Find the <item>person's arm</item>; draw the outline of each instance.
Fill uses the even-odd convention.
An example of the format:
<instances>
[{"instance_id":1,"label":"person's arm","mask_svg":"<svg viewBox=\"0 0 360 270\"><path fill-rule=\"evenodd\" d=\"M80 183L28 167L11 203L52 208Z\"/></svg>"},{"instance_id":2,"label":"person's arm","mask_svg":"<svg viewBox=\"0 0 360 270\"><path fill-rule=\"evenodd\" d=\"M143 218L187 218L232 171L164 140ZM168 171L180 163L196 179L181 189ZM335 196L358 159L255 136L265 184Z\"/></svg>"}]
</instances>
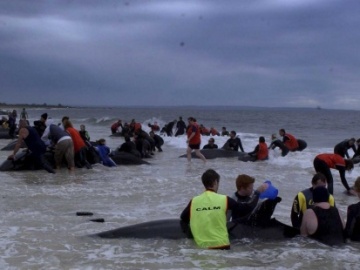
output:
<instances>
[{"instance_id":1,"label":"person's arm","mask_svg":"<svg viewBox=\"0 0 360 270\"><path fill-rule=\"evenodd\" d=\"M241 139L238 137L237 136L239 146L241 151L241 152L245 152L243 147L242 144Z\"/></svg>"},{"instance_id":2,"label":"person's arm","mask_svg":"<svg viewBox=\"0 0 360 270\"><path fill-rule=\"evenodd\" d=\"M340 175L341 181L343 185L346 189L349 193L351 189L350 188L345 177L345 171L346 171L344 166L340 165L336 165L336 169L338 170Z\"/></svg>"},{"instance_id":3,"label":"person's arm","mask_svg":"<svg viewBox=\"0 0 360 270\"><path fill-rule=\"evenodd\" d=\"M252 152L249 152L248 155L256 155L258 153L259 149L259 145L257 145Z\"/></svg>"},{"instance_id":4,"label":"person's arm","mask_svg":"<svg viewBox=\"0 0 360 270\"><path fill-rule=\"evenodd\" d=\"M338 212L339 216L340 219L342 224L342 228L345 229L345 223L341 213L340 212L338 208L336 208Z\"/></svg>"},{"instance_id":5,"label":"person's arm","mask_svg":"<svg viewBox=\"0 0 360 270\"><path fill-rule=\"evenodd\" d=\"M180 219L184 222L188 224L190 221L190 214L191 200L186 207L182 212L180 216Z\"/></svg>"},{"instance_id":6,"label":"person's arm","mask_svg":"<svg viewBox=\"0 0 360 270\"><path fill-rule=\"evenodd\" d=\"M307 209L304 214L300 228L300 234L303 236L308 236L314 234L317 229L318 225L317 218L313 210L311 209Z\"/></svg>"},{"instance_id":7,"label":"person's arm","mask_svg":"<svg viewBox=\"0 0 360 270\"><path fill-rule=\"evenodd\" d=\"M347 210L347 217L345 229L346 235L347 237L351 237L353 228L353 220L355 219L356 215L356 211L353 211L352 206L350 205Z\"/></svg>"},{"instance_id":8,"label":"person's arm","mask_svg":"<svg viewBox=\"0 0 360 270\"><path fill-rule=\"evenodd\" d=\"M292 226L296 228L300 228L303 215L301 210L300 208L300 204L298 194L294 199L291 211L291 218Z\"/></svg>"},{"instance_id":9,"label":"person's arm","mask_svg":"<svg viewBox=\"0 0 360 270\"><path fill-rule=\"evenodd\" d=\"M50 131L50 125L46 127L42 136L41 135L41 139L45 142L48 142L49 139L48 139Z\"/></svg>"},{"instance_id":10,"label":"person's arm","mask_svg":"<svg viewBox=\"0 0 360 270\"><path fill-rule=\"evenodd\" d=\"M346 148L345 151L345 155L348 160L350 158L348 152Z\"/></svg>"},{"instance_id":11,"label":"person's arm","mask_svg":"<svg viewBox=\"0 0 360 270\"><path fill-rule=\"evenodd\" d=\"M23 141L28 135L29 134L27 129L25 128L21 128L18 135L18 139L14 149L13 152L13 154L9 155L8 159L13 159L21 147Z\"/></svg>"}]
</instances>

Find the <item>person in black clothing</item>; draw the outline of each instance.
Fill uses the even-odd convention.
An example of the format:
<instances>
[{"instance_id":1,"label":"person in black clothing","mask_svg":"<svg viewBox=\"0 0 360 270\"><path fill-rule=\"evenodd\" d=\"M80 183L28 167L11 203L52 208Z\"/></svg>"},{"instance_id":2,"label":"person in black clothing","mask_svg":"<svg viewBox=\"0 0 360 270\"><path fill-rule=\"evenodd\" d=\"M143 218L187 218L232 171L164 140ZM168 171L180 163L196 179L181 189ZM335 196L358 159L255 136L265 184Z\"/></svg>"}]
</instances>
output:
<instances>
[{"instance_id":1,"label":"person in black clothing","mask_svg":"<svg viewBox=\"0 0 360 270\"><path fill-rule=\"evenodd\" d=\"M181 116L180 116L178 121L177 121L176 125L177 131L176 129L175 137L181 135L185 134L186 126L186 125Z\"/></svg>"},{"instance_id":2,"label":"person in black clothing","mask_svg":"<svg viewBox=\"0 0 360 270\"><path fill-rule=\"evenodd\" d=\"M360 241L360 202L357 202L359 203L349 205L347 211L347 216L346 225L345 229L347 237L351 239L353 241ZM358 177L355 182L354 185L354 189L357 194L357 195L360 199L360 177Z\"/></svg>"},{"instance_id":3,"label":"person in black clothing","mask_svg":"<svg viewBox=\"0 0 360 270\"><path fill-rule=\"evenodd\" d=\"M19 122L19 136L17 142L13 151L13 154L8 157L10 159L14 159L17 152L19 151L23 141L24 141L29 151L30 151L29 160L31 164L29 164L31 168L43 168L50 173L56 173L52 167L49 163L44 156L46 152L46 147L44 143L40 138L40 137L34 128L27 125L26 119L21 119Z\"/></svg>"},{"instance_id":4,"label":"person in black clothing","mask_svg":"<svg viewBox=\"0 0 360 270\"><path fill-rule=\"evenodd\" d=\"M122 144L120 146L117 150L120 152L124 152L133 154L138 157L141 157L141 154L137 149L135 142L131 141L131 138L129 136L125 136L125 142Z\"/></svg>"},{"instance_id":5,"label":"person in black clothing","mask_svg":"<svg viewBox=\"0 0 360 270\"><path fill-rule=\"evenodd\" d=\"M46 124L45 123L48 117L48 115L49 114L45 113L43 115L42 113L40 120L38 120L34 121L34 127L38 133L40 137L42 136L46 128Z\"/></svg>"},{"instance_id":6,"label":"person in black clothing","mask_svg":"<svg viewBox=\"0 0 360 270\"><path fill-rule=\"evenodd\" d=\"M358 157L360 157L360 139L357 139L356 142L356 150L353 156L353 158Z\"/></svg>"},{"instance_id":7,"label":"person in black clothing","mask_svg":"<svg viewBox=\"0 0 360 270\"><path fill-rule=\"evenodd\" d=\"M9 134L10 138L14 139L15 138L16 122L16 118L17 114L15 109L13 112L8 114L8 120Z\"/></svg>"},{"instance_id":8,"label":"person in black clothing","mask_svg":"<svg viewBox=\"0 0 360 270\"><path fill-rule=\"evenodd\" d=\"M232 220L236 219L243 222L247 221L249 217L258 204L260 194L264 192L268 188L268 184L265 183L261 184L254 192L254 186L255 178L248 176L250 175L243 174L237 176L236 183L236 191L231 197L240 205L243 210L244 215L240 217L233 216L231 212L228 216L228 220L231 217Z\"/></svg>"},{"instance_id":9,"label":"person in black clothing","mask_svg":"<svg viewBox=\"0 0 360 270\"><path fill-rule=\"evenodd\" d=\"M296 197L294 199L291 211L291 216L290 214L292 226L296 228L300 228L303 216L303 215L307 209L312 207L313 205L313 191L316 187L323 186L327 187L327 180L325 176L321 173L316 173L313 177L311 182L312 186L297 193ZM335 206L335 202L334 198L330 193L329 198L329 203L331 206Z\"/></svg>"},{"instance_id":10,"label":"person in black clothing","mask_svg":"<svg viewBox=\"0 0 360 270\"><path fill-rule=\"evenodd\" d=\"M226 128L227 127L222 127L221 137L222 136L229 136L230 135Z\"/></svg>"},{"instance_id":11,"label":"person in black clothing","mask_svg":"<svg viewBox=\"0 0 360 270\"><path fill-rule=\"evenodd\" d=\"M334 148L334 153L339 155L343 157L350 158L347 150L351 148L356 154L355 139L356 138L350 138L352 139L347 139L337 144Z\"/></svg>"},{"instance_id":12,"label":"person in black clothing","mask_svg":"<svg viewBox=\"0 0 360 270\"><path fill-rule=\"evenodd\" d=\"M159 152L162 152L163 151L161 147L164 143L164 141L162 137L156 134L152 131L149 132L150 137L154 140L154 144L152 146L152 151L155 151L155 148L158 149Z\"/></svg>"},{"instance_id":13,"label":"person in black clothing","mask_svg":"<svg viewBox=\"0 0 360 270\"><path fill-rule=\"evenodd\" d=\"M273 150L278 147L281 149L281 156L285 156L289 153L289 149L287 148L281 140L276 137L276 134L272 134L271 139L272 140L271 143L268 148L269 149Z\"/></svg>"},{"instance_id":14,"label":"person in black clothing","mask_svg":"<svg viewBox=\"0 0 360 270\"><path fill-rule=\"evenodd\" d=\"M176 120L175 120L173 121L172 121L164 125L164 126L160 132L160 134L165 134L170 137L173 136L173 129L174 125L176 122Z\"/></svg>"},{"instance_id":15,"label":"person in black clothing","mask_svg":"<svg viewBox=\"0 0 360 270\"><path fill-rule=\"evenodd\" d=\"M240 147L241 152L245 152L243 147L242 144L241 139L237 136L235 131L231 131L230 134L230 139L228 139L226 143L223 145L222 149L236 151L240 150L239 149Z\"/></svg>"},{"instance_id":16,"label":"person in black clothing","mask_svg":"<svg viewBox=\"0 0 360 270\"><path fill-rule=\"evenodd\" d=\"M218 146L219 145L215 144L215 140L214 138L210 138L208 141L208 144L207 144L203 146L203 149L218 149Z\"/></svg>"},{"instance_id":17,"label":"person in black clothing","mask_svg":"<svg viewBox=\"0 0 360 270\"><path fill-rule=\"evenodd\" d=\"M302 222L300 229L301 235L310 237L329 245L339 245L345 243L345 235L344 231L345 225L340 213L336 207L330 206L329 202L329 193L325 186L316 187L313 191L313 195L314 207L306 210L303 217Z\"/></svg>"}]
</instances>

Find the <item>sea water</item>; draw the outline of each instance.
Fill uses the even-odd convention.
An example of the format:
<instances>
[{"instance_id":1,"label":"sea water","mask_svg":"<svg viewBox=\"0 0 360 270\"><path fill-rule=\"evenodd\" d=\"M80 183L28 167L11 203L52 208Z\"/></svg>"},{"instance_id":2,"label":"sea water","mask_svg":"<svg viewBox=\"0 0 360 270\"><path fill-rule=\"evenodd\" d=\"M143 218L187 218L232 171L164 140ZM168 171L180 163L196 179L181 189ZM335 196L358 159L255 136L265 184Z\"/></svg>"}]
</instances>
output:
<instances>
[{"instance_id":1,"label":"sea water","mask_svg":"<svg viewBox=\"0 0 360 270\"><path fill-rule=\"evenodd\" d=\"M240 137L246 152L252 151L257 144L259 136L264 136L269 144L271 135L281 128L308 143L308 147L302 152L291 153L282 158L278 149L270 151L270 159L263 162L242 162L234 158L209 159L205 165L200 159L193 159L190 163L184 158L178 157L186 152L186 136L164 137L163 152L157 152L149 161L151 165L107 167L95 165L93 169L76 169L73 174L64 169L53 175L43 171L0 172L1 187L0 192L0 269L252 269L256 268L273 269L357 269L360 258L359 243L349 243L342 247L329 247L313 240L301 237L285 240L263 242L259 239L241 239L233 243L230 251L215 251L198 249L191 239L175 240L151 239L146 240L132 239L103 239L88 237L88 235L122 226L158 219L177 218L192 197L202 192L201 174L208 168L214 168L221 176L219 193L230 195L235 191L235 180L238 174L248 174L256 178L255 188L267 179L277 188L282 199L275 210L274 217L289 225L292 202L297 192L309 187L314 171L312 161L318 153L333 152L334 145L341 141L352 137L359 138L360 134L358 127L359 111L347 111L308 109L220 108L192 107L140 108L105 108L27 109L31 123L45 112L58 123L63 116L69 116L75 127L79 129L80 124L85 124L92 141L105 138L109 147L115 149L125 140L120 137L110 137L110 125L118 119L128 123L133 119L141 123L145 130L149 130L147 124L157 121L161 126L182 116L185 120L192 115L199 123L209 128L213 126L220 131L224 125L229 131L235 130ZM345 218L348 205L357 202L358 198L345 195L337 171L332 171L334 178L334 194L337 206ZM360 169L357 164L353 171L346 174L350 186L360 174ZM215 136L215 142L220 147L226 142L227 137ZM77 211L88 211L94 213L93 217L76 216ZM0 161L5 160L12 151L0 151ZM89 218L105 218L105 223L90 222ZM0 140L0 148L6 145L12 140ZM209 137L202 136L202 146L207 143Z\"/></svg>"}]
</instances>

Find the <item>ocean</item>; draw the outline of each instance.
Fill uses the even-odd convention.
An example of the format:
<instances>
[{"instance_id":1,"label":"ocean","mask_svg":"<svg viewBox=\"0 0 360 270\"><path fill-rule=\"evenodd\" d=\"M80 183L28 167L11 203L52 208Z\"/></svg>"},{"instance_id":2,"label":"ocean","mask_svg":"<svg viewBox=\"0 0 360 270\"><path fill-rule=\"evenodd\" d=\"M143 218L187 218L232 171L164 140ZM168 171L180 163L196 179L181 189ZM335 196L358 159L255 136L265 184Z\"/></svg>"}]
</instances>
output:
<instances>
[{"instance_id":1,"label":"ocean","mask_svg":"<svg viewBox=\"0 0 360 270\"><path fill-rule=\"evenodd\" d=\"M235 130L240 137L246 152L252 151L257 144L259 136L264 136L269 145L271 133L277 133L280 128L307 142L308 146L304 151L291 153L282 158L278 149L270 151L270 160L262 162L242 162L234 158L209 159L205 165L200 159L194 159L189 163L179 156L186 152L186 137L164 137L163 152L156 152L154 156L147 160L151 165L107 167L96 164L92 170L76 169L73 174L64 169L53 175L43 171L0 172L1 187L0 192L0 254L0 269L257 269L358 269L360 243L349 243L341 247L329 247L313 240L301 237L285 240L263 242L258 239L242 239L233 243L230 251L215 251L198 249L191 239L175 240L103 239L87 237L91 234L124 226L157 219L178 218L190 199L204 190L201 181L201 175L208 168L214 168L221 176L219 193L230 195L235 191L235 179L240 174L248 174L256 178L255 187L269 179L279 190L279 195L282 199L275 210L274 217L290 226L290 212L293 199L299 191L309 187L314 170L312 164L314 157L320 153L333 152L333 147L340 141L353 137L360 138L358 123L360 111L317 109L210 107L170 107L154 108L133 107L129 108L77 108L55 109L27 108L31 124L45 112L57 122L64 116L69 116L75 127L79 129L80 124L85 124L92 141L105 138L109 147L114 150L125 140L121 137L110 137L110 125L118 119L128 123L133 119L141 123L145 130L149 130L147 124L157 121L161 126L181 116L185 119L194 116L200 124L220 130L224 125L229 131ZM345 219L348 205L357 202L358 198L345 195L337 171L332 171L334 178L334 194L337 206ZM105 218L105 223L89 222L90 217L75 216L78 211L88 211L94 213L93 218ZM356 164L354 169L345 175L350 185L360 176L360 167ZM228 138L215 136L215 143L221 147ZM0 163L12 152L0 150ZM0 139L0 148L6 145L12 140ZM207 143L209 137L202 136L202 146ZM22 108L13 108L20 112Z\"/></svg>"}]
</instances>

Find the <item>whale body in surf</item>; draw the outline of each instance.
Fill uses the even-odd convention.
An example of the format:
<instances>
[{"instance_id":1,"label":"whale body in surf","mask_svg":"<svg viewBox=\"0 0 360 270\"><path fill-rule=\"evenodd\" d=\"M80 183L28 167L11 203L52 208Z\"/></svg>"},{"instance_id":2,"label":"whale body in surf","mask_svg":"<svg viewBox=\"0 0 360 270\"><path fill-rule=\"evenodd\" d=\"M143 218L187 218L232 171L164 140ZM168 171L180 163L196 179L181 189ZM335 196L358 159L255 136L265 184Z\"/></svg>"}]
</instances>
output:
<instances>
[{"instance_id":1,"label":"whale body in surf","mask_svg":"<svg viewBox=\"0 0 360 270\"><path fill-rule=\"evenodd\" d=\"M281 201L280 197L270 200L265 200L256 207L251 214L243 218L240 223L228 222L227 225L230 239L253 238L258 238L266 240L277 240L294 237L300 233L298 229L292 227L282 223L271 217L274 212L277 203ZM192 238L191 231L189 225L179 219L166 219L162 220L156 220L123 227L98 233L92 236L104 238L136 238L145 239L154 238L173 239Z\"/></svg>"},{"instance_id":2,"label":"whale body in surf","mask_svg":"<svg viewBox=\"0 0 360 270\"><path fill-rule=\"evenodd\" d=\"M153 238L172 239L192 238L191 233L188 227L184 225L180 219L165 219L163 220L157 220L136 224L98 233L92 236L103 238L128 238L149 239ZM288 225L282 223L274 218L268 222L267 226L252 226L247 224L228 222L227 225L230 239L255 238L266 240L278 240L295 237L300 234L299 230Z\"/></svg>"},{"instance_id":3,"label":"whale body in surf","mask_svg":"<svg viewBox=\"0 0 360 270\"><path fill-rule=\"evenodd\" d=\"M206 159L225 158L237 157L239 159L244 159L245 162L247 158L248 159L252 157L247 154L247 153L229 150L221 149L204 149L200 150L200 151L204 156ZM198 158L194 152L191 153L192 158ZM178 157L182 158L186 157L186 154L182 155Z\"/></svg>"},{"instance_id":4,"label":"whale body in surf","mask_svg":"<svg viewBox=\"0 0 360 270\"><path fill-rule=\"evenodd\" d=\"M17 139L12 141L1 149L3 151L11 151L15 149L16 144L18 140ZM21 148L25 148L27 147L25 141L22 141L22 143L20 147Z\"/></svg>"},{"instance_id":5,"label":"whale body in surf","mask_svg":"<svg viewBox=\"0 0 360 270\"><path fill-rule=\"evenodd\" d=\"M124 152L116 150L114 151L112 151L109 156L117 165L140 165L145 164L149 165L150 163L144 160L140 157L132 153Z\"/></svg>"},{"instance_id":6,"label":"whale body in surf","mask_svg":"<svg viewBox=\"0 0 360 270\"><path fill-rule=\"evenodd\" d=\"M42 167L34 166L34 162L29 152L25 151L19 151L16 155L14 160L6 159L0 166L0 171L14 171L33 170L37 170L42 169ZM115 152L111 157L115 162L116 164L123 165L133 165L150 164L140 158L128 153ZM95 164L100 162L100 159L96 151L91 151L90 152L91 148L87 154L87 159L90 164ZM44 156L46 161L54 167L55 162L54 160L53 153L49 151L50 152L46 152Z\"/></svg>"}]
</instances>

